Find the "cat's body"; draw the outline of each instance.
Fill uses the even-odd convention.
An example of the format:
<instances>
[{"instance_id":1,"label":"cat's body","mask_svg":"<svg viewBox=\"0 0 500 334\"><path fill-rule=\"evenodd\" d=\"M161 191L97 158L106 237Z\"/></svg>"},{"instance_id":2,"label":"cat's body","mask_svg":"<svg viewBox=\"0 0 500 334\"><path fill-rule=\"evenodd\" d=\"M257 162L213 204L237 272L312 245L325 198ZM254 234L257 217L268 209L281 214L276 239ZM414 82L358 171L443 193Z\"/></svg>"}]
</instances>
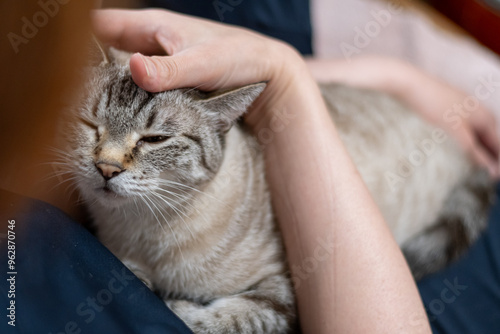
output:
<instances>
[{"instance_id":1,"label":"cat's body","mask_svg":"<svg viewBox=\"0 0 500 334\"><path fill-rule=\"evenodd\" d=\"M144 202L138 201L138 206L130 205L123 209L113 209L97 202L91 209L100 240L150 287L166 300L168 305L197 333L281 333L293 325L295 316L294 299L287 273L284 253L279 233L274 222L264 174L262 157L255 153L254 138L234 127L226 136L226 155L217 174L210 183L194 190L174 184L164 188L175 195L159 192L170 199L162 199L152 196ZM169 208L163 201L168 200L176 209Z\"/></svg>"},{"instance_id":2,"label":"cat's body","mask_svg":"<svg viewBox=\"0 0 500 334\"><path fill-rule=\"evenodd\" d=\"M334 85L322 86L323 95L343 141L375 201L380 209L396 240L403 250L416 279L442 268L462 254L486 227L488 210L493 200L493 184L487 172L475 166L458 145L444 130L429 125L416 114L389 96L377 92Z\"/></svg>"},{"instance_id":3,"label":"cat's body","mask_svg":"<svg viewBox=\"0 0 500 334\"><path fill-rule=\"evenodd\" d=\"M145 92L135 86L125 65L105 64L94 69L76 113L81 120L69 137L72 147L70 151L79 188L87 202L102 242L165 300L168 305L197 333L287 333L296 324L294 298L279 232L274 221L264 173L263 158L255 139L239 125L229 128L263 89L263 84L248 86L236 91L213 96L193 90L181 90L152 94ZM344 142L399 243L403 246L415 274L419 276L443 266L455 256L457 248L464 247L474 240L484 226L489 184L487 176L475 172L471 164L450 139L442 141L444 134L433 137L433 129L399 104L383 95L339 86L324 87L326 98ZM401 158L408 158L417 145L427 138L435 143L433 151L410 173L398 177ZM449 231L462 231L467 241L446 238Z\"/></svg>"}]
</instances>

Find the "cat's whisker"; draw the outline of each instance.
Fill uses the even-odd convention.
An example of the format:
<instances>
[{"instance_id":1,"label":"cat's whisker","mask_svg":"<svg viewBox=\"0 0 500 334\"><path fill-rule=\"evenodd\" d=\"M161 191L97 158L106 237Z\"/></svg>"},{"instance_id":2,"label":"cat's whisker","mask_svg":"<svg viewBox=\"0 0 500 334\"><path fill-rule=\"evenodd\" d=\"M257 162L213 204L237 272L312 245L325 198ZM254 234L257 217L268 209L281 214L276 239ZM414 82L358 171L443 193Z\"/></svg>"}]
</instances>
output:
<instances>
[{"instance_id":1,"label":"cat's whisker","mask_svg":"<svg viewBox=\"0 0 500 334\"><path fill-rule=\"evenodd\" d=\"M133 201L136 209L135 214L138 218L140 216L140 212L138 211L140 211L139 207L137 203L136 197L133 197Z\"/></svg>"},{"instance_id":2,"label":"cat's whisker","mask_svg":"<svg viewBox=\"0 0 500 334\"><path fill-rule=\"evenodd\" d=\"M162 182L162 180L158 180L159 185L162 186L166 186L176 191L181 192L183 192L181 193L186 195L184 196L189 196L189 197L193 196L193 195L192 191L180 188L177 186L170 184ZM162 189L164 189L163 187Z\"/></svg>"},{"instance_id":3,"label":"cat's whisker","mask_svg":"<svg viewBox=\"0 0 500 334\"><path fill-rule=\"evenodd\" d=\"M190 218L189 217L186 213L181 210L183 209L177 209L176 210L175 205L170 204L168 200L162 195L158 193L154 192L150 193L155 196L160 200L161 200L174 211L183 222L187 229L191 235L191 236L194 240L195 237L192 231L189 227L189 225L181 215L181 213L188 219ZM179 204L179 203L171 199L174 203Z\"/></svg>"},{"instance_id":4,"label":"cat's whisker","mask_svg":"<svg viewBox=\"0 0 500 334\"><path fill-rule=\"evenodd\" d=\"M62 184L70 182L66 189L66 192L69 186L76 186L76 182L71 182L76 180L79 178L76 176L72 176L74 177L67 178L57 183L47 190L48 193L52 192L55 189L61 186ZM76 189L76 188L72 190L69 195L71 195Z\"/></svg>"},{"instance_id":5,"label":"cat's whisker","mask_svg":"<svg viewBox=\"0 0 500 334\"><path fill-rule=\"evenodd\" d=\"M208 83L204 83L200 84L194 87L187 90L186 91L185 93L188 93L201 87L207 84Z\"/></svg>"},{"instance_id":6,"label":"cat's whisker","mask_svg":"<svg viewBox=\"0 0 500 334\"><path fill-rule=\"evenodd\" d=\"M221 204L229 208L231 207L225 202L216 197L205 192L190 186L170 180L160 179L157 181L161 184L169 186L177 190L181 191L183 190L173 186L183 187L187 188L187 189L198 193L209 198L217 201ZM189 193L188 191L184 190L185 192Z\"/></svg>"},{"instance_id":7,"label":"cat's whisker","mask_svg":"<svg viewBox=\"0 0 500 334\"><path fill-rule=\"evenodd\" d=\"M187 205L193 210L200 214L201 217L208 223L205 216L204 216L196 206L191 203L192 198L192 194L188 193L189 196L183 196L174 192L172 192L166 189L160 187L156 187L153 189L165 192L168 194L176 197L183 201L185 205ZM170 198L167 200L171 200L180 205L178 202ZM160 195L164 197L166 197L165 195L159 194Z\"/></svg>"},{"instance_id":8,"label":"cat's whisker","mask_svg":"<svg viewBox=\"0 0 500 334\"><path fill-rule=\"evenodd\" d=\"M186 194L188 195L184 195L176 193L160 187L154 187L153 190L156 190L165 192L170 195L174 196L181 201L186 202L187 205L191 205L190 200L194 197L189 193Z\"/></svg>"},{"instance_id":9,"label":"cat's whisker","mask_svg":"<svg viewBox=\"0 0 500 334\"><path fill-rule=\"evenodd\" d=\"M179 250L181 250L180 245L172 228L170 224L162 212L154 203L153 199L148 196L147 196L150 200L151 202L157 209L162 216L169 227L171 231L174 238L175 238L179 248ZM184 223L187 227L187 223L184 220L172 205L163 199L158 197L159 194L152 192L151 194L164 201L168 206L174 210L174 211ZM192 232L188 226L188 230L194 239L194 236ZM173 218L168 211L166 212L169 216L169 217L173 219ZM162 203L157 203L160 204Z\"/></svg>"},{"instance_id":10,"label":"cat's whisker","mask_svg":"<svg viewBox=\"0 0 500 334\"><path fill-rule=\"evenodd\" d=\"M174 196L183 202L187 205L197 210L198 211L192 203L191 203L194 197L193 193L189 191L184 189L180 189L174 186L169 185L168 187L172 189L173 191L168 190L159 186L154 187L155 190L157 190L165 192L169 195ZM183 192L180 194L176 192L178 192Z\"/></svg>"},{"instance_id":11,"label":"cat's whisker","mask_svg":"<svg viewBox=\"0 0 500 334\"><path fill-rule=\"evenodd\" d=\"M67 158L61 158L59 159L54 159L49 162L42 162L38 164L39 166L52 165L66 165L70 166L71 165L71 161L68 161Z\"/></svg>"},{"instance_id":12,"label":"cat's whisker","mask_svg":"<svg viewBox=\"0 0 500 334\"><path fill-rule=\"evenodd\" d=\"M153 206L157 209L162 216L170 230L173 237L177 245L182 259L184 260L184 258L180 244L173 230L165 216L163 214L154 203L147 195L140 195L140 197L149 208L150 208L151 212L154 216L160 227L164 232L166 234L168 233L167 232L164 228L154 210L148 203L149 200Z\"/></svg>"},{"instance_id":13,"label":"cat's whisker","mask_svg":"<svg viewBox=\"0 0 500 334\"><path fill-rule=\"evenodd\" d=\"M41 183L46 182L55 178L59 178L65 176L63 175L73 174L73 172L71 171L59 171L56 173L52 173L46 176L39 181Z\"/></svg>"},{"instance_id":14,"label":"cat's whisker","mask_svg":"<svg viewBox=\"0 0 500 334\"><path fill-rule=\"evenodd\" d=\"M94 200L90 202L85 202L87 201L79 196L79 198L76 203L78 204L82 204L86 203L86 206L90 208L91 207L95 205L95 204L99 202L97 201L99 200L95 199Z\"/></svg>"}]
</instances>

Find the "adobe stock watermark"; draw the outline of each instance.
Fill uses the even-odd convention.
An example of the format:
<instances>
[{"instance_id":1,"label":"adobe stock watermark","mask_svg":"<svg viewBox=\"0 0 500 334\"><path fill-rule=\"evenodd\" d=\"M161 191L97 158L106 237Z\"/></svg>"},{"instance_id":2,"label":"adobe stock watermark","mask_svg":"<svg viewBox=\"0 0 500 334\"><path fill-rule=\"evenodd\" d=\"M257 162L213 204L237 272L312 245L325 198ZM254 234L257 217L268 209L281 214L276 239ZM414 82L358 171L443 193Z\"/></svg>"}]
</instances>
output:
<instances>
[{"instance_id":1,"label":"adobe stock watermark","mask_svg":"<svg viewBox=\"0 0 500 334\"><path fill-rule=\"evenodd\" d=\"M363 27L355 26L353 30L354 32L354 36L351 43L343 42L339 45L341 51L345 59L349 61L352 56L361 53L362 50L370 45L373 40L379 36L383 29L390 25L393 19L393 15L399 15L403 10L400 0L392 0L388 1L387 8L376 11L374 10L370 11L370 16L374 19L367 22Z\"/></svg>"},{"instance_id":2,"label":"adobe stock watermark","mask_svg":"<svg viewBox=\"0 0 500 334\"><path fill-rule=\"evenodd\" d=\"M435 320L446 311L448 305L450 305L456 301L468 288L468 286L460 283L458 280L458 277L454 277L452 281L446 278L443 282L444 287L435 298L428 302L424 305L427 317L423 314L416 314L412 316L410 320L410 324L412 327L421 326L424 322L431 321L431 322Z\"/></svg>"},{"instance_id":3,"label":"adobe stock watermark","mask_svg":"<svg viewBox=\"0 0 500 334\"><path fill-rule=\"evenodd\" d=\"M407 158L400 158L395 172L391 171L386 171L384 176L391 190L392 191L396 191L400 186L404 184L406 180L412 176L416 168L421 166L425 163L427 159L435 153L439 145L447 141L449 138L444 130L437 128L432 131L430 138L425 138L418 143L416 148L411 151Z\"/></svg>"},{"instance_id":4,"label":"adobe stock watermark","mask_svg":"<svg viewBox=\"0 0 500 334\"><path fill-rule=\"evenodd\" d=\"M273 141L276 134L281 132L285 130L288 125L297 115L291 112L288 109L284 108L283 109L274 111L270 121L268 127L263 128L258 131L257 136L258 141L261 146L262 150L264 150L266 145L268 145Z\"/></svg>"},{"instance_id":5,"label":"adobe stock watermark","mask_svg":"<svg viewBox=\"0 0 500 334\"><path fill-rule=\"evenodd\" d=\"M437 150L437 146L445 142L449 139L449 135L442 129L437 128L432 131L430 138L423 139L414 150L411 151L407 157L400 159L395 171L387 171L384 175L385 179L388 183L391 190L394 191L404 184L406 180L412 176L416 169L424 164L430 156L432 156ZM450 124L453 130L458 129L466 119L470 117L480 106L480 102L489 99L500 87L500 81L496 81L491 73L488 77L482 77L478 79L479 83L474 90L474 95L469 95L460 103L455 104L445 111L442 116L443 121Z\"/></svg>"},{"instance_id":6,"label":"adobe stock watermark","mask_svg":"<svg viewBox=\"0 0 500 334\"><path fill-rule=\"evenodd\" d=\"M333 241L332 236L329 236L325 238L316 238L317 244L313 252L313 255L302 260L301 265L293 265L290 267L291 277L291 281L294 288L296 290L301 286L302 282L308 279L312 273L316 271L321 263L325 261L330 258L333 253L334 249L334 245Z\"/></svg>"},{"instance_id":7,"label":"adobe stock watermark","mask_svg":"<svg viewBox=\"0 0 500 334\"><path fill-rule=\"evenodd\" d=\"M135 275L130 274L124 266L119 273L116 269L111 271L112 277L109 281L106 287L98 291L94 296L90 296L76 306L76 313L80 318L71 320L66 323L63 329L55 332L50 332L47 334L79 334L83 333L81 324L89 324L96 318L97 314L103 311L107 305L108 305L113 301L114 296L122 292L129 284L129 282L137 279Z\"/></svg>"},{"instance_id":8,"label":"adobe stock watermark","mask_svg":"<svg viewBox=\"0 0 500 334\"><path fill-rule=\"evenodd\" d=\"M55 17L58 13L61 5L67 4L70 0L39 0L38 3L40 10L36 12L29 18L25 16L21 17L22 26L19 32L20 33L10 32L6 35L15 53L18 53L22 44L26 44L38 34L39 30L48 24L51 18Z\"/></svg>"},{"instance_id":9,"label":"adobe stock watermark","mask_svg":"<svg viewBox=\"0 0 500 334\"><path fill-rule=\"evenodd\" d=\"M213 0L212 4L218 16L220 21L223 22L224 20L224 14L227 12L232 12L236 6L240 5L244 0Z\"/></svg>"}]
</instances>

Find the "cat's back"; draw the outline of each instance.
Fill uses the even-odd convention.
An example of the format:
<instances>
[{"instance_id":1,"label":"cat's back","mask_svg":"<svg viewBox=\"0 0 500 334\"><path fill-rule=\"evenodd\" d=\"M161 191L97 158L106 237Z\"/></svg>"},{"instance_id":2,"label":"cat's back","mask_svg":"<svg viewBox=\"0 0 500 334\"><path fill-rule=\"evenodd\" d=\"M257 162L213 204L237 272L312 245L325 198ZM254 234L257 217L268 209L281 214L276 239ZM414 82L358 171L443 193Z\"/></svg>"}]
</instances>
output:
<instances>
[{"instance_id":1,"label":"cat's back","mask_svg":"<svg viewBox=\"0 0 500 334\"><path fill-rule=\"evenodd\" d=\"M401 244L429 225L435 222L451 190L465 178L471 169L471 164L455 143L442 129L434 128L421 119L416 114L388 95L372 91L333 84L321 86L323 95L339 133L362 177L392 230L397 241Z\"/></svg>"}]
</instances>

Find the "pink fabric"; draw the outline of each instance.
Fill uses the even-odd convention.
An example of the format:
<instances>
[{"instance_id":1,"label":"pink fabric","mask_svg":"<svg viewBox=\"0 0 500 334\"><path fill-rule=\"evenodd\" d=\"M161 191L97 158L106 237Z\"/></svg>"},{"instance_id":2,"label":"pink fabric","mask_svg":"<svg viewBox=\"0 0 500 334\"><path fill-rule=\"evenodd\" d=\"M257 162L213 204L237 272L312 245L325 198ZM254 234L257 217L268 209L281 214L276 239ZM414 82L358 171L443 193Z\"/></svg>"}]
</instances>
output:
<instances>
[{"instance_id":1,"label":"pink fabric","mask_svg":"<svg viewBox=\"0 0 500 334\"><path fill-rule=\"evenodd\" d=\"M395 57L409 61L418 67L441 78L471 95L477 95L476 88L483 80L488 78L497 84L493 86L490 96L480 99L483 104L491 109L500 120L500 58L471 38L454 35L439 28L426 17L418 12L404 9L397 5L397 0L390 2L367 0L311 0L311 9L313 25L313 49L318 58L348 58L360 55L376 54Z\"/></svg>"}]
</instances>

